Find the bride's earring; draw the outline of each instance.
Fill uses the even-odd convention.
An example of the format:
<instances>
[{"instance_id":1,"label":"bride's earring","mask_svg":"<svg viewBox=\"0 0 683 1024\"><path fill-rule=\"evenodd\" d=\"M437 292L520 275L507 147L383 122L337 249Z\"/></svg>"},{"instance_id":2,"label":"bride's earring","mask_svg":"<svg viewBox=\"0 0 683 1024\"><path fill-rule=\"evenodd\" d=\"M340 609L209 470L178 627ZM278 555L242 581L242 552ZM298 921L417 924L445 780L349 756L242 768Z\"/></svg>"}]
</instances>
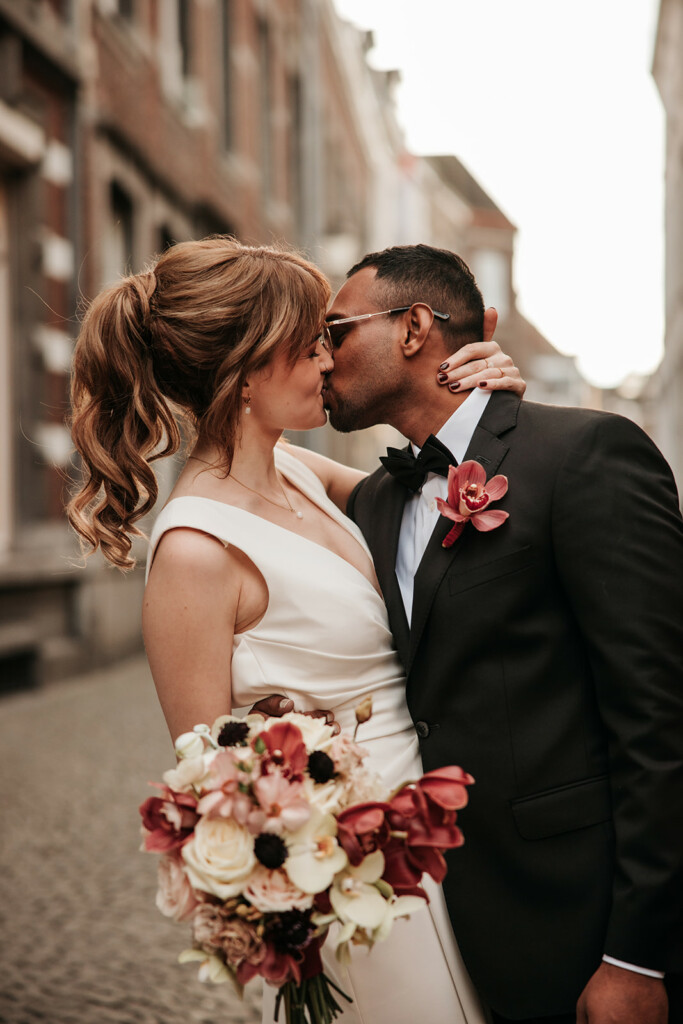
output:
<instances>
[{"instance_id":1,"label":"bride's earring","mask_svg":"<svg viewBox=\"0 0 683 1024\"><path fill-rule=\"evenodd\" d=\"M244 410L247 415L251 414L251 408L250 404L251 402L251 396L247 395L243 399L245 406L245 410Z\"/></svg>"}]
</instances>

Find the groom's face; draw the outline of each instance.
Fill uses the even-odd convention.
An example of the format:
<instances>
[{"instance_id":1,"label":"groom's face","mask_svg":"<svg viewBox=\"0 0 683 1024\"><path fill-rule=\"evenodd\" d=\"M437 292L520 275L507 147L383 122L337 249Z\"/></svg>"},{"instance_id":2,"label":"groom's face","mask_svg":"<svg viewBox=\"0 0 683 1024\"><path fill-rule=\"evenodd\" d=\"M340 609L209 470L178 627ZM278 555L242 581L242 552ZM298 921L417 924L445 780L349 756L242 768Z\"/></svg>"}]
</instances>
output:
<instances>
[{"instance_id":1,"label":"groom's face","mask_svg":"<svg viewBox=\"0 0 683 1024\"><path fill-rule=\"evenodd\" d=\"M324 398L330 422L335 429L345 432L391 421L391 409L400 385L396 356L399 338L405 327L401 315L382 315L337 326L332 325L333 321L383 311L386 307L375 293L376 269L369 267L356 272L343 286L335 297L325 319L332 324L330 330L333 343L334 367L326 382Z\"/></svg>"}]
</instances>

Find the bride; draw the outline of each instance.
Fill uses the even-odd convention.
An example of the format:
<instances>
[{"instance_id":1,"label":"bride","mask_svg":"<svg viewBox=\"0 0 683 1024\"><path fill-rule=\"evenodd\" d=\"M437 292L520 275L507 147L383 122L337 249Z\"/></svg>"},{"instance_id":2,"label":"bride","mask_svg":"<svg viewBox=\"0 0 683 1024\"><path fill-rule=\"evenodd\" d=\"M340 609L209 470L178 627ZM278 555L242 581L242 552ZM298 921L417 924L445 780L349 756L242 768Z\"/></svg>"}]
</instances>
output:
<instances>
[{"instance_id":1,"label":"bride","mask_svg":"<svg viewBox=\"0 0 683 1024\"><path fill-rule=\"evenodd\" d=\"M74 357L72 435L85 467L85 482L68 507L71 523L88 545L121 569L132 568L131 536L140 533L135 524L156 503L157 487L150 461L178 450L181 438L175 415L180 412L194 429L195 445L152 531L143 614L144 640L157 692L172 737L238 707L248 706L276 690L302 710L330 709L342 729L353 729L355 705L372 693L374 711L361 736L372 766L392 786L421 773L416 735L404 700L404 679L369 553L361 533L343 514L349 494L364 474L280 441L283 430L307 430L325 424L325 377L333 371L333 353L322 329L330 288L321 271L292 252L244 246L227 237L178 244L161 255L154 270L128 277L96 298L85 317ZM388 940L370 951L358 950L348 971L326 952L325 968L354 999L341 1018L345 1024L412 1024L423 1015L457 1024L483 1024L484 1016L459 955L440 889L433 885L429 907L395 926ZM493 343L474 347L497 370L468 379L468 365L452 356L435 387L460 379L463 389L486 377L490 386L524 390L517 371ZM275 989L264 985L264 1021L271 1020Z\"/></svg>"}]
</instances>

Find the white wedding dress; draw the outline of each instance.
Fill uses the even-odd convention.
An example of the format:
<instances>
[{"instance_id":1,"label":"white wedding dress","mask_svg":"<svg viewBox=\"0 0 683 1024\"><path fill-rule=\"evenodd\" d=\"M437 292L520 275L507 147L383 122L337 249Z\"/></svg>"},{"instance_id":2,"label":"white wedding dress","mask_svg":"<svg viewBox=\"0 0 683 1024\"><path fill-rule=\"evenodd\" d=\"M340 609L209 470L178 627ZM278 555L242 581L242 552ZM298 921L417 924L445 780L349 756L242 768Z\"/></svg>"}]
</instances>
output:
<instances>
[{"instance_id":1,"label":"white wedding dress","mask_svg":"<svg viewBox=\"0 0 683 1024\"><path fill-rule=\"evenodd\" d=\"M298 710L331 709L343 730L353 732L356 706L368 693L373 695L373 717L360 728L358 740L370 753L366 763L392 786L419 777L422 771L416 734L405 701L405 677L393 645L384 603L371 582L345 559L312 541L243 510L215 500L191 496L172 499L157 517L150 544L150 565L156 545L166 531L179 527L195 528L245 552L260 571L269 589L269 603L264 617L254 628L235 636L231 668L233 706L246 707L276 691L292 698ZM440 886L427 885L432 902L408 919L398 919L389 938L370 950L353 946L351 967L347 970L336 963L332 949L324 951L325 971L354 1000L337 1020L346 1024L414 1024L422 1019L450 1024L484 1024L485 1018L454 939ZM280 445L274 450L277 469L295 486L353 536L369 555L362 533L330 501L318 477ZM264 1024L273 1020L275 989L264 984Z\"/></svg>"}]
</instances>

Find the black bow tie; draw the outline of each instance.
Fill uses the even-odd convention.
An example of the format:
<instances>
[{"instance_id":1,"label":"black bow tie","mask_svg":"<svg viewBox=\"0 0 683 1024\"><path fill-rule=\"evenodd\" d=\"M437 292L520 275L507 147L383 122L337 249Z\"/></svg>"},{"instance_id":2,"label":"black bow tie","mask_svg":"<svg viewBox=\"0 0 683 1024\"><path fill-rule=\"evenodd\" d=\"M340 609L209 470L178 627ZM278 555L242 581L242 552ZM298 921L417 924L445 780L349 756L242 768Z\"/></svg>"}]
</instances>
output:
<instances>
[{"instance_id":1,"label":"black bow tie","mask_svg":"<svg viewBox=\"0 0 683 1024\"><path fill-rule=\"evenodd\" d=\"M381 465L401 483L413 492L419 491L428 473L434 473L446 477L450 465L457 466L457 461L449 450L434 436L430 435L416 458L411 450L401 450L388 447L386 456L380 458Z\"/></svg>"}]
</instances>

